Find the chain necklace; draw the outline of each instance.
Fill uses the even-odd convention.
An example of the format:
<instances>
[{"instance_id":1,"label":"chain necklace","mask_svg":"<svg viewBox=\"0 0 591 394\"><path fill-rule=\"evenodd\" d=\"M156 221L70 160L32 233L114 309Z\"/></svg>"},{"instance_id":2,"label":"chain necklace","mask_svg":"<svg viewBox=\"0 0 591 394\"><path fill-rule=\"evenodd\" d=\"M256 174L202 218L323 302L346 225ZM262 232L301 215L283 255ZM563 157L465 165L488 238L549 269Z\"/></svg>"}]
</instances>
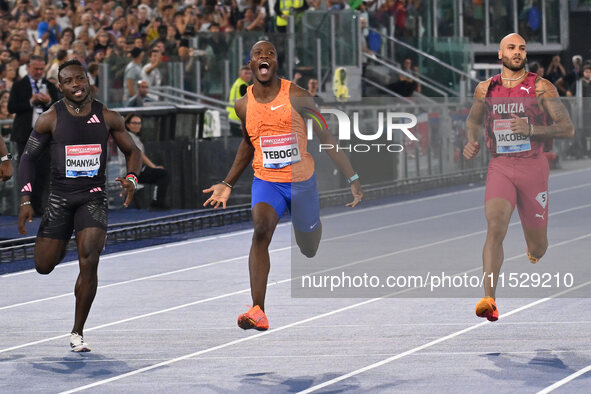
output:
<instances>
[{"instance_id":1,"label":"chain necklace","mask_svg":"<svg viewBox=\"0 0 591 394\"><path fill-rule=\"evenodd\" d=\"M75 110L75 111L77 114L80 113L80 107L75 107L72 105L68 103L68 106Z\"/></svg>"},{"instance_id":2,"label":"chain necklace","mask_svg":"<svg viewBox=\"0 0 591 394\"><path fill-rule=\"evenodd\" d=\"M522 74L519 77L515 78L504 78L501 72L501 79L504 81L516 81L522 78L525 74L525 69Z\"/></svg>"}]
</instances>

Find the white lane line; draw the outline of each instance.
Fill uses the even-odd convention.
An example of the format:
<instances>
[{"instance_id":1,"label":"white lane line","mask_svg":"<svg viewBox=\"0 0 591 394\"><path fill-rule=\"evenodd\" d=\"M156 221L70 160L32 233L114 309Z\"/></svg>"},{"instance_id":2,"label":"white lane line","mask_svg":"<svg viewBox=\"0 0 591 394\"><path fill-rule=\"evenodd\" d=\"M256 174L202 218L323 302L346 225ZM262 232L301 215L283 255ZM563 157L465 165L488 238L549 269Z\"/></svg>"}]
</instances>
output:
<instances>
[{"instance_id":1,"label":"white lane line","mask_svg":"<svg viewBox=\"0 0 591 394\"><path fill-rule=\"evenodd\" d=\"M328 242L345 238L387 229L441 218L471 211L483 208L479 205L474 207L407 221L370 229L354 233L324 239L323 242ZM159 277L208 267L219 264L223 264L234 261L239 261L249 256L245 255L235 258L222 260L204 264L142 277L120 282L99 286L98 289L107 288ZM73 295L69 292L63 294L0 307L0 311L3 310L66 297ZM481 231L429 244L425 246L432 246L447 242L485 233L486 229ZM550 213L549 217L589 207L591 204L587 204L560 211ZM366 260L364 262L411 251L417 249L411 248L394 252ZM557 190L554 193L585 187L591 184L591 183ZM269 250L270 253L287 250L295 247L293 246ZM167 248L171 246L168 245L145 249L150 251ZM202 241L220 238L220 236L197 240ZM510 224L511 227L521 222L517 221ZM123 254L134 254L134 251L130 251ZM347 267L348 265L336 267L333 269ZM106 257L113 256L108 254Z\"/></svg>"},{"instance_id":2,"label":"white lane line","mask_svg":"<svg viewBox=\"0 0 591 394\"><path fill-rule=\"evenodd\" d=\"M188 307L248 292L250 289L241 290L212 297L148 313L86 329L87 332L107 327L140 319L153 316ZM362 260L356 261L350 263L309 274L310 275L315 275L350 266L402 253L421 249L444 243L447 240L442 240L431 243L409 248ZM70 334L65 334L27 343L3 349L0 349L0 353L3 353L22 348L66 337ZM555 247L578 241L591 236L591 233L575 238L563 241L555 244L549 245L549 249ZM269 283L267 287L281 284L299 279L297 278L289 278ZM449 238L447 242L465 238L471 234L468 234L457 237ZM509 261L523 256L525 254L521 253L504 260ZM462 274L479 270L482 267L478 267L462 272ZM414 290L414 288L408 288L401 291L407 291ZM564 211L571 211L576 208L572 208ZM480 231L472 234L479 234L484 231ZM582 207L591 206L591 204L589 204ZM559 215L559 212L554 213ZM518 222L513 224L520 224Z\"/></svg>"},{"instance_id":3,"label":"white lane line","mask_svg":"<svg viewBox=\"0 0 591 394\"><path fill-rule=\"evenodd\" d=\"M537 394L545 394L549 393L571 381L580 376L586 373L591 371L591 365L588 366L574 373L555 383L538 392Z\"/></svg>"},{"instance_id":4,"label":"white lane line","mask_svg":"<svg viewBox=\"0 0 591 394\"><path fill-rule=\"evenodd\" d=\"M311 393L347 379L374 369L418 352L477 329L487 324L495 324L487 321L474 325L439 338L404 352L372 364L366 366L309 388L298 393L302 394ZM531 308L555 298L579 289L591 284L591 280L582 284L555 294L553 296L541 299L535 301L510 311L499 316L499 320L506 318L512 315Z\"/></svg>"},{"instance_id":5,"label":"white lane line","mask_svg":"<svg viewBox=\"0 0 591 394\"><path fill-rule=\"evenodd\" d=\"M385 298L375 298L351 305L305 319L274 329L236 340L228 342L169 360L135 370L116 376L63 392L60 394L67 394L81 391L102 385L164 366L195 357L221 349L258 338L273 333L278 332L342 312L379 301ZM316 387L313 391L366 371L419 351L478 328L491 322L485 321L483 322L456 332L423 345L369 366L332 380L304 391L307 392ZM499 316L499 319L507 317L537 305L591 284L591 280L582 284L557 293L550 297L535 301ZM562 245L591 236L591 233L567 241L563 241ZM397 295L415 290L413 287L392 293L391 295ZM288 282L294 279L287 279L280 282Z\"/></svg>"}]
</instances>

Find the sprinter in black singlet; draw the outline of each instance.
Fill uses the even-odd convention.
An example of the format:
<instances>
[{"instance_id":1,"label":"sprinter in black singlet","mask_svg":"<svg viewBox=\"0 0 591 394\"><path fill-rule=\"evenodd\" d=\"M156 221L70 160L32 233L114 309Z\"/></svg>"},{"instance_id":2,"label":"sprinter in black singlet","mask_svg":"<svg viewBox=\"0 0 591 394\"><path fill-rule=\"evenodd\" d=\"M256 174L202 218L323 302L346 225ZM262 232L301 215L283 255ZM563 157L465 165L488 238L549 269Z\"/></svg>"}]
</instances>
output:
<instances>
[{"instance_id":1,"label":"sprinter in black singlet","mask_svg":"<svg viewBox=\"0 0 591 394\"><path fill-rule=\"evenodd\" d=\"M140 152L125 130L122 117L92 98L88 77L80 62L73 60L61 65L58 72L59 88L64 97L39 117L30 136L21 159L18 176L21 189L21 201L18 222L19 233L26 234L25 222L31 221L33 214L30 200L35 173L34 164L45 145L50 143L51 161L51 183L48 204L37 234L34 256L36 270L42 274L49 274L65 255L67 245L75 229L80 271L75 287L76 304L74 325L70 337L70 347L75 352L90 351L90 347L83 341L83 328L97 290L97 272L99 256L104 247L106 237L108 205L105 184L105 173L108 139L110 134L125 155L128 174L125 178L117 178L126 196L125 207L131 202L137 183L137 176L140 166Z\"/></svg>"}]
</instances>

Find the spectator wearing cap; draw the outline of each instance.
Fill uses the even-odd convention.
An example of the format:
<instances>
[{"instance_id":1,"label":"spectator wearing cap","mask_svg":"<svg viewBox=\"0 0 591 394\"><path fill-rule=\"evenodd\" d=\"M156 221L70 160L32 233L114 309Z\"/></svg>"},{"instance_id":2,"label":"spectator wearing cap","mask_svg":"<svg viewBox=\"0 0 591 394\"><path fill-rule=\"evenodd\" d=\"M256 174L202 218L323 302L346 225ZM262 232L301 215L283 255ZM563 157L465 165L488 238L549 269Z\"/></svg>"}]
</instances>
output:
<instances>
[{"instance_id":1,"label":"spectator wearing cap","mask_svg":"<svg viewBox=\"0 0 591 394\"><path fill-rule=\"evenodd\" d=\"M123 100L126 101L127 100L136 94L135 88L138 81L141 79L142 69L141 65L143 57L143 50L138 48L134 48L130 51L131 59L132 59L127 65L125 69L124 76L124 91Z\"/></svg>"},{"instance_id":2,"label":"spectator wearing cap","mask_svg":"<svg viewBox=\"0 0 591 394\"><path fill-rule=\"evenodd\" d=\"M126 102L125 107L143 107L147 103L155 101L148 93L149 87L149 83L143 80L139 80L137 83L138 92Z\"/></svg>"}]
</instances>

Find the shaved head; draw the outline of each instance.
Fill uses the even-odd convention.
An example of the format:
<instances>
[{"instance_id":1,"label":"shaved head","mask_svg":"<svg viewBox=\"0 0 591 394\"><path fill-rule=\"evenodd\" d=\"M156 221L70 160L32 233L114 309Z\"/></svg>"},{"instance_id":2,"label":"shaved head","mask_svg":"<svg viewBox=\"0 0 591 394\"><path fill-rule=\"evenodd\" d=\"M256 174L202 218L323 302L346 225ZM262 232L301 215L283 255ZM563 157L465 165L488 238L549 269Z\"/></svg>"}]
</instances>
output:
<instances>
[{"instance_id":1,"label":"shaved head","mask_svg":"<svg viewBox=\"0 0 591 394\"><path fill-rule=\"evenodd\" d=\"M506 47L509 42L516 43L521 43L525 45L525 40L522 36L517 33L511 33L507 35L500 41L499 49L502 50Z\"/></svg>"},{"instance_id":2,"label":"shaved head","mask_svg":"<svg viewBox=\"0 0 591 394\"><path fill-rule=\"evenodd\" d=\"M264 40L263 40L256 42L252 47L250 53L251 51L251 57L254 50L262 45L269 45L277 52L275 47L271 42Z\"/></svg>"}]
</instances>

